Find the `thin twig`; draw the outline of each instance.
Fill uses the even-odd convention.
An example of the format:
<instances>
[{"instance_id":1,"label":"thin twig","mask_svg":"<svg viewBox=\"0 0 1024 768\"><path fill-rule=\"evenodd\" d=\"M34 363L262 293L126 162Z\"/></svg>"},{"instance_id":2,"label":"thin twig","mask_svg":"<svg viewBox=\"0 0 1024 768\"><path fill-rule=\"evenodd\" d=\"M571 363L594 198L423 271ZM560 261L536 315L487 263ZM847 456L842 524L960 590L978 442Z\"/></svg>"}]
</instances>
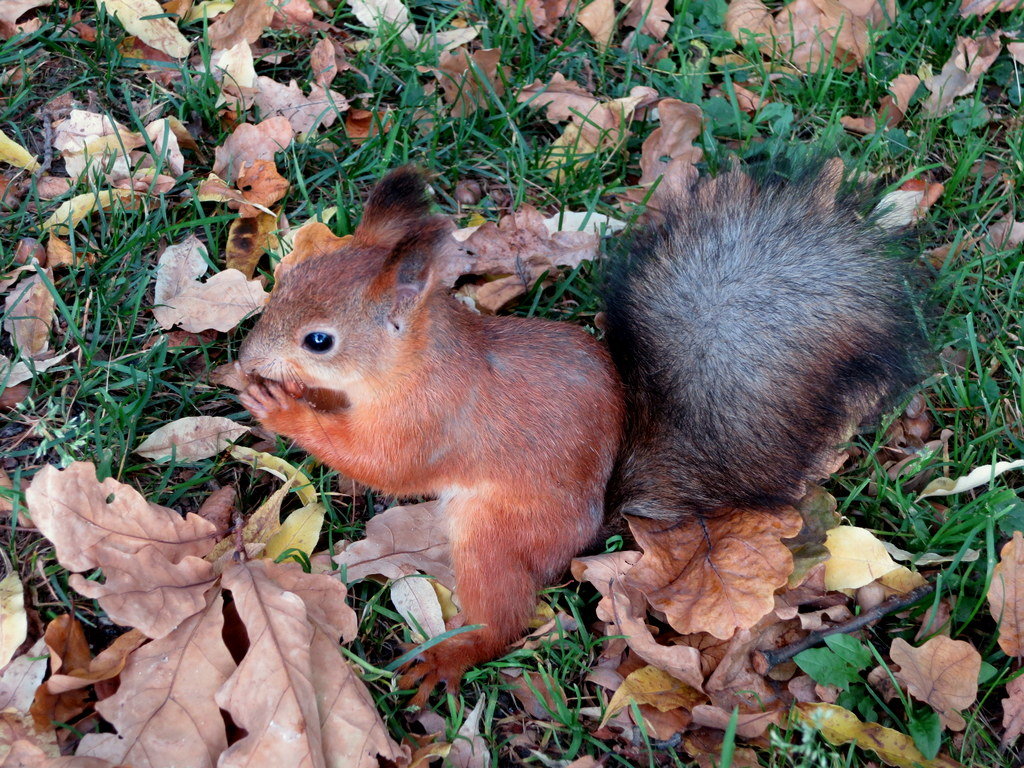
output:
<instances>
[{"instance_id":1,"label":"thin twig","mask_svg":"<svg viewBox=\"0 0 1024 768\"><path fill-rule=\"evenodd\" d=\"M828 636L841 633L846 634L856 631L888 614L909 606L934 591L934 585L927 584L916 588L904 595L896 595L844 622L825 629L815 631L798 641L774 650L757 651L755 655L760 656L765 665L764 671L791 659L799 653L819 644Z\"/></svg>"}]
</instances>

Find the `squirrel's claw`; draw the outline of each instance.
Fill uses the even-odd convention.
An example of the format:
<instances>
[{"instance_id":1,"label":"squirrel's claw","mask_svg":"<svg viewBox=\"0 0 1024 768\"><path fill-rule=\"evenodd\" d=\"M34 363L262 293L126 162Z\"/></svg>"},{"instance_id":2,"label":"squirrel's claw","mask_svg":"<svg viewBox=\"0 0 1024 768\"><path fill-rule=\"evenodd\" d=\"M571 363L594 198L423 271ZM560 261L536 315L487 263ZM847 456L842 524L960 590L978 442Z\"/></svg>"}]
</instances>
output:
<instances>
[{"instance_id":1,"label":"squirrel's claw","mask_svg":"<svg viewBox=\"0 0 1024 768\"><path fill-rule=\"evenodd\" d=\"M443 682L447 691L453 693L457 691L462 677L467 667L464 656L455 649L447 649L446 646L451 644L450 640L424 651L419 660L414 660L397 682L400 689L419 688L409 703L410 706L424 707L430 695L439 683Z\"/></svg>"},{"instance_id":2,"label":"squirrel's claw","mask_svg":"<svg viewBox=\"0 0 1024 768\"><path fill-rule=\"evenodd\" d=\"M289 394L282 384L268 380L250 383L240 395L240 402L258 419L263 420L274 413L286 410L294 405L295 398Z\"/></svg>"}]
</instances>

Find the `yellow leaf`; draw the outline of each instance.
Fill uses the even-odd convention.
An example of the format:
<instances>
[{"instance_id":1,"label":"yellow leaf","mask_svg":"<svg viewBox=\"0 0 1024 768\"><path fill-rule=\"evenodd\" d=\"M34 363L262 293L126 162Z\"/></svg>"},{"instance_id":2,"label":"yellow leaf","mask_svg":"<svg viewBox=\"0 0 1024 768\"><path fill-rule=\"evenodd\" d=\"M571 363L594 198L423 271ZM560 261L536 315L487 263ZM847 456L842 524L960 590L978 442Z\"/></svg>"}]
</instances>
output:
<instances>
[{"instance_id":1,"label":"yellow leaf","mask_svg":"<svg viewBox=\"0 0 1024 768\"><path fill-rule=\"evenodd\" d=\"M16 573L12 573L0 581L0 669L6 666L27 637L27 617L24 606L24 594L23 587Z\"/></svg>"},{"instance_id":2,"label":"yellow leaf","mask_svg":"<svg viewBox=\"0 0 1024 768\"><path fill-rule=\"evenodd\" d=\"M283 553L290 549L299 550L311 556L319 538L325 515L325 508L320 502L313 502L289 514L267 543L265 553L267 558L275 560Z\"/></svg>"},{"instance_id":3,"label":"yellow leaf","mask_svg":"<svg viewBox=\"0 0 1024 768\"><path fill-rule=\"evenodd\" d=\"M827 532L825 546L829 551L830 557L825 564L825 587L830 590L859 588L898 568L882 543L868 530L851 526L840 526Z\"/></svg>"},{"instance_id":4,"label":"yellow leaf","mask_svg":"<svg viewBox=\"0 0 1024 768\"><path fill-rule=\"evenodd\" d=\"M184 21L186 23L191 23L204 18L211 19L231 9L234 5L233 0L205 0L193 6L186 15Z\"/></svg>"},{"instance_id":5,"label":"yellow leaf","mask_svg":"<svg viewBox=\"0 0 1024 768\"><path fill-rule=\"evenodd\" d=\"M913 590L926 584L927 580L919 573L913 571L903 566L898 566L897 568L878 578L878 583L894 591L899 594L906 594Z\"/></svg>"},{"instance_id":6,"label":"yellow leaf","mask_svg":"<svg viewBox=\"0 0 1024 768\"><path fill-rule=\"evenodd\" d=\"M797 704L794 711L797 717L816 728L827 741L836 746L853 741L862 748L874 751L884 763L900 768L960 768L960 764L942 755L928 761L915 746L912 739L903 733L872 723L863 723L851 712L839 706L828 704Z\"/></svg>"},{"instance_id":7,"label":"yellow leaf","mask_svg":"<svg viewBox=\"0 0 1024 768\"><path fill-rule=\"evenodd\" d=\"M39 166L38 162L31 153L0 131L0 161L31 171L35 171Z\"/></svg>"},{"instance_id":8,"label":"yellow leaf","mask_svg":"<svg viewBox=\"0 0 1024 768\"><path fill-rule=\"evenodd\" d=\"M45 232L53 231L60 235L65 235L90 213L97 208L106 208L110 206L114 199L128 200L137 196L136 191L125 189L102 190L97 193L86 193L78 195L60 205L48 219L43 223L41 228Z\"/></svg>"},{"instance_id":9,"label":"yellow leaf","mask_svg":"<svg viewBox=\"0 0 1024 768\"><path fill-rule=\"evenodd\" d=\"M229 451L234 459L251 464L257 468L268 472L283 480L295 479L294 488L297 495L304 506L310 505L317 501L317 494L307 476L288 462L265 452L260 452L244 446L235 446Z\"/></svg>"},{"instance_id":10,"label":"yellow leaf","mask_svg":"<svg viewBox=\"0 0 1024 768\"><path fill-rule=\"evenodd\" d=\"M704 702L706 698L702 693L654 666L644 666L628 675L612 697L600 726L603 727L609 719L633 702L650 705L663 712L679 708L690 709L697 704Z\"/></svg>"},{"instance_id":11,"label":"yellow leaf","mask_svg":"<svg viewBox=\"0 0 1024 768\"><path fill-rule=\"evenodd\" d=\"M99 4L106 9L108 13L114 16L130 35L134 35L148 45L175 58L183 58L188 55L190 45L172 20L165 15L157 0L99 0Z\"/></svg>"}]
</instances>

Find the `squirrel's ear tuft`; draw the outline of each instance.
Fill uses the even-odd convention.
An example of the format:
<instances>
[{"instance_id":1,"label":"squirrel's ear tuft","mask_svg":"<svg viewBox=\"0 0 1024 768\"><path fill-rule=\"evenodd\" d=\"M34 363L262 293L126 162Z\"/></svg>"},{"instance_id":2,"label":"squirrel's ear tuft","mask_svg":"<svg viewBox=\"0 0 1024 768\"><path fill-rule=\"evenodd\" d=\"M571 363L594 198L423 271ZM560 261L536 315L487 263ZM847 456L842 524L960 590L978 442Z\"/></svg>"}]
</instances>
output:
<instances>
[{"instance_id":1,"label":"squirrel's ear tuft","mask_svg":"<svg viewBox=\"0 0 1024 768\"><path fill-rule=\"evenodd\" d=\"M360 245L391 250L414 234L429 216L430 202L423 174L413 166L403 166L392 171L377 183L371 192L365 207L362 219L354 234Z\"/></svg>"}]
</instances>

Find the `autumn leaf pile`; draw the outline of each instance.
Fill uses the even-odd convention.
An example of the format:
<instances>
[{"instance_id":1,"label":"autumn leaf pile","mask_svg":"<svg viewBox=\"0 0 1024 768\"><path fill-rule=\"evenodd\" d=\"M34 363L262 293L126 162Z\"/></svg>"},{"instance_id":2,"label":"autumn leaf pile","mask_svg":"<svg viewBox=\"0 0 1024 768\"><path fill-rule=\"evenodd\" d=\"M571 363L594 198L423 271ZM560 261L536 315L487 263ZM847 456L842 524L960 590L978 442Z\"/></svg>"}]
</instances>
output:
<instances>
[{"instance_id":1,"label":"autumn leaf pile","mask_svg":"<svg viewBox=\"0 0 1024 768\"><path fill-rule=\"evenodd\" d=\"M104 23L57 0L14 0L0 7L0 37L30 36L58 17L65 35L90 44L108 28L124 32L116 48L152 94L131 124L94 105L87 93L64 93L40 108L19 142L0 131L3 205L28 212L1 270L0 408L28 426L0 434L0 450L49 435L31 393L41 380L73 382L88 339L67 330L75 274L105 260L104 222L125 212L156 217L168 205L189 206L195 222L168 227L138 258L154 265L142 306L148 346L215 348L190 375L220 400L196 416L141 422L131 459L159 478L197 462L212 461L226 481L198 488L201 504L161 506L144 496L122 470L130 460L80 449L0 466L0 510L13 534L48 541L54 573L7 560L0 588L0 759L12 766L192 765L483 766L498 758L482 734L504 733L511 755L544 754L572 695L588 737L628 765L671 750L701 764L759 765L757 749L785 753L785 739L815 731L832 746L854 743L888 766L956 766L949 747L963 748L981 720L1005 750L1024 732L1024 535L1008 530L984 588L995 647L984 647L944 581L949 564L980 566L984 544L968 541L956 555L909 551L863 526L823 488L810 487L799 509L742 510L672 526L630 519L623 546L575 559L568 582L595 605L575 616L550 595L541 599L532 631L494 671L504 693L473 688L454 727L436 711L402 712L394 659L461 626L441 509L436 501L409 500L365 517L365 530L352 541L328 533L329 506L348 492L318 494L313 477L275 454L274 438L241 414L230 390L239 386L227 349L268 297L274 266L337 248L351 213L297 178L290 158L311 148L335 159L332 175L346 176L346 160L388 147L399 124L420 135L487 116L508 120L508 145L530 138L540 144L536 180L555 189L620 165L628 170L601 195L605 215L537 194L515 195L489 173L434 187L439 200L473 212L454 221L440 276L456 297L478 312L495 313L530 305L599 258L603 242L638 217L658 220L673 192L694 180L718 118L676 92L632 82L609 97L600 75L519 77L515 51L488 30L485 16L467 5L434 24L399 0L233 0L98 0ZM732 52L710 59L695 45L688 63L745 70L743 82L720 80L704 95L753 120L779 106L772 85L833 72L858 73L900 11L895 2L732 0L718 19ZM875 137L919 114L936 121L963 107L999 58L1024 63L1009 1L964 0L961 15L995 20L981 37L958 37L948 62L893 74L880 101L837 119L850 136ZM958 435L937 426L922 394L884 432L866 497L877 497L879 483L900 484L909 506L954 522L957 501L1020 472L1024 461L976 454L960 476L924 458L946 455ZM665 72L680 56L669 34L678 10L664 0L499 3L500 18L543 50L580 26L597 61L621 48L638 67ZM359 89L361 51L385 60L426 52L415 70L423 104L411 116ZM974 247L985 255L1020 245L1024 232L1012 209L994 211L986 234L936 243L925 260L937 270ZM883 203L888 226L924 221L945 192L942 174L925 172L896 186ZM588 633L595 638L571 692L552 671L532 668L526 660ZM180 119L161 104L159 94L203 92L217 125ZM55 597L46 610L25 602L27 579L40 577ZM854 445L836 455L833 470L850 473L866 456ZM1001 675L999 703L979 703L979 683ZM379 599L394 622L390 631L366 627ZM364 652L373 631L389 635L385 651ZM239 497L240 476L258 487L256 503ZM290 57L296 80L270 77ZM32 75L12 66L3 82Z\"/></svg>"}]
</instances>

